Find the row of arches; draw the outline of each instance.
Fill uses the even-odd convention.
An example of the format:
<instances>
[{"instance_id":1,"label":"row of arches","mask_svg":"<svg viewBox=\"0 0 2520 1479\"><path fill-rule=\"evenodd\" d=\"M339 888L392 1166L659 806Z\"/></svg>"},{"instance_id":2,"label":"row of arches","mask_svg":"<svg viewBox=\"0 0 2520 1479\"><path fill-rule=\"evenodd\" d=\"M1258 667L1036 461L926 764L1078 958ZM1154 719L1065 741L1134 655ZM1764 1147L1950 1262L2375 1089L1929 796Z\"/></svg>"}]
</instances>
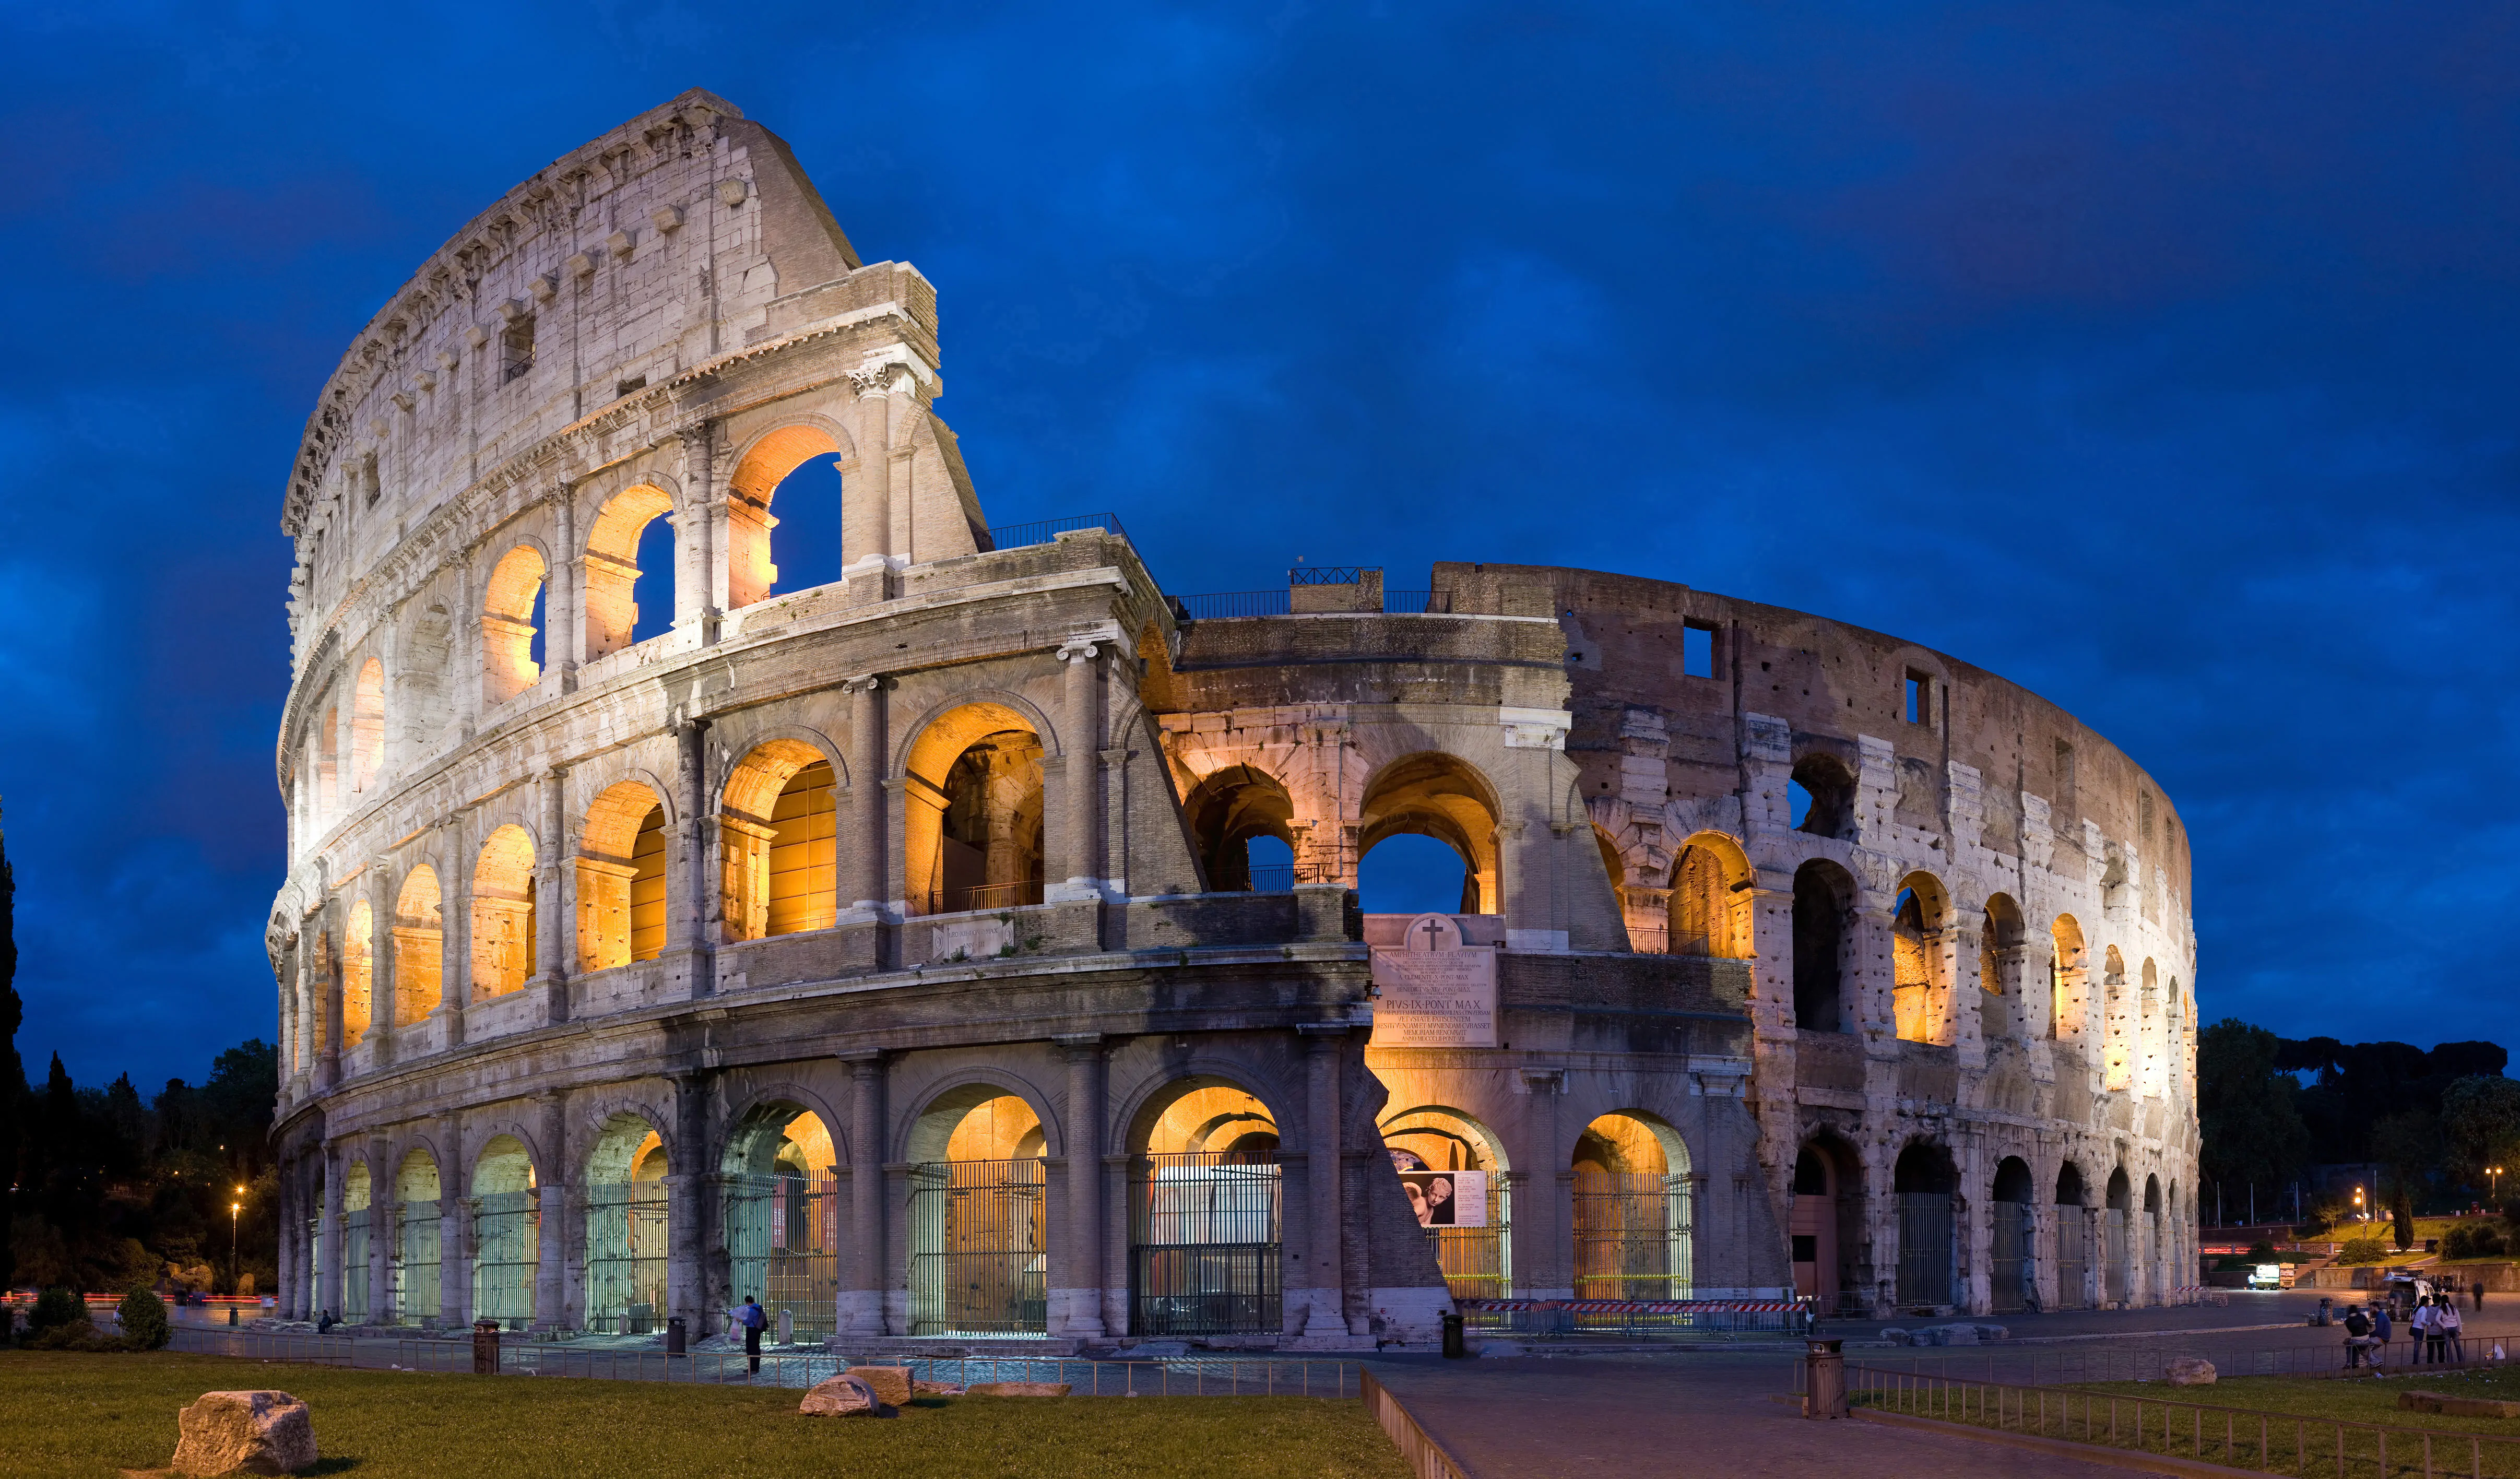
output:
<instances>
[{"instance_id":1,"label":"row of arches","mask_svg":"<svg viewBox=\"0 0 2520 1479\"><path fill-rule=\"evenodd\" d=\"M1966 1191L1949 1147L1929 1140L1912 1141L1900 1149L1889 1178L1896 1250L1885 1260L1872 1244L1864 1159L1849 1140L1823 1133L1801 1144L1790 1184L1789 1234L1796 1289L1827 1310L1863 1311L1874 1308L1961 1308L1971 1302L1962 1280L1968 1215L1979 1208L1987 1236L1986 1296L1994 1311L2100 1308L2159 1298L2182 1250L2183 1226L2178 1186L2146 1173L2138 1197L2127 1167L2113 1167L2095 1198L2078 1163L2066 1157L2045 1188L2022 1156L2000 1158L1981 1196ZM2039 1215L2044 1190L2051 1213Z\"/></svg>"}]
</instances>

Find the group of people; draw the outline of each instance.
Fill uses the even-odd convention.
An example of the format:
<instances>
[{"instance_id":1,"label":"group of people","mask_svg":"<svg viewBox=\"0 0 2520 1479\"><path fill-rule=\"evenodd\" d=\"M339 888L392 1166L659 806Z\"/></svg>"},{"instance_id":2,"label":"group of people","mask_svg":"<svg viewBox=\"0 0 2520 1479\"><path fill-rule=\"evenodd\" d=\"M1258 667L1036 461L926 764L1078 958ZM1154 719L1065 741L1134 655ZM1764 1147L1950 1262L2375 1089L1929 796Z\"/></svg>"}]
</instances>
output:
<instances>
[{"instance_id":1,"label":"group of people","mask_svg":"<svg viewBox=\"0 0 2520 1479\"><path fill-rule=\"evenodd\" d=\"M2462 1325L2455 1292L2421 1293L2407 1320L2413 1346L2410 1364L2456 1364L2464 1361ZM2377 1301L2368 1307L2351 1306L2345 1317L2347 1367L2358 1367L2367 1363L2375 1368L2385 1367L2393 1334L2392 1305ZM2480 1283L2476 1297L2481 1310L2482 1288Z\"/></svg>"}]
</instances>

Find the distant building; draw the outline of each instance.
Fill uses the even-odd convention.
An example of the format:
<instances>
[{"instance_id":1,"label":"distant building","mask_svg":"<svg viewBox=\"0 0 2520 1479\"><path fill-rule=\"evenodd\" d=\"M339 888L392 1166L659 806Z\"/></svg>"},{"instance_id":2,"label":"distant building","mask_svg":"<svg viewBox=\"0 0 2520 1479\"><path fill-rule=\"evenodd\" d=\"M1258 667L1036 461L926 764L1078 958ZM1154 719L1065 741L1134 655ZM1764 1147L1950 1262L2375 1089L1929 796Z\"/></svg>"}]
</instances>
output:
<instances>
[{"instance_id":1,"label":"distant building","mask_svg":"<svg viewBox=\"0 0 2520 1479\"><path fill-rule=\"evenodd\" d=\"M2194 964L2184 834L2151 779L2074 718L2005 681L1895 638L1659 581L1514 564L1437 564L1419 591L1385 590L1380 569L1295 571L1287 589L1222 598L1171 595L1108 515L993 528L943 422L936 294L907 263L864 263L778 138L697 91L565 155L455 234L363 330L319 396L288 490L294 676L277 750L292 865L269 922L283 1047L284 1313L634 1332L679 1313L700 1333L746 1294L849 1340L1020 1337L1096 1344L1152 1334L1329 1348L1427 1335L1451 1296L1817 1296L1834 1308L1985 1310L2158 1301L2195 1266ZM1359 916L1359 860L1397 833L1436 837L1463 861L1459 906L1429 918ZM805 590L782 582L782 480L818 457L842 469L844 575Z\"/></svg>"}]
</instances>

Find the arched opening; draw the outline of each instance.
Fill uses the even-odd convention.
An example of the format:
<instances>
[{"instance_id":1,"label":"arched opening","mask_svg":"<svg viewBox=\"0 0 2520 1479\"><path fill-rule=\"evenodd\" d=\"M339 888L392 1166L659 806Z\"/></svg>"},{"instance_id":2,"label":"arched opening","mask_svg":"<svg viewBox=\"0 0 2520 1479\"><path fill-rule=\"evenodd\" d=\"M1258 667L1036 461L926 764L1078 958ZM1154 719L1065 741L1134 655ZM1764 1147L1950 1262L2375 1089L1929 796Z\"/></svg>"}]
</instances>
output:
<instances>
[{"instance_id":1,"label":"arched opening","mask_svg":"<svg viewBox=\"0 0 2520 1479\"><path fill-rule=\"evenodd\" d=\"M1020 1335L1047 1331L1046 1136L1040 1118L1023 1098L987 1086L970 1086L939 1098L913 1126L910 1211L910 1300L913 1335Z\"/></svg>"},{"instance_id":2,"label":"arched opening","mask_svg":"<svg viewBox=\"0 0 2520 1479\"><path fill-rule=\"evenodd\" d=\"M1384 1143L1435 1248L1451 1293L1458 1298L1503 1298L1512 1294L1511 1196L1499 1141L1482 1123L1453 1110L1429 1106L1389 1114L1379 1124Z\"/></svg>"},{"instance_id":3,"label":"arched opening","mask_svg":"<svg viewBox=\"0 0 2520 1479\"><path fill-rule=\"evenodd\" d=\"M453 690L449 687L454 646L454 623L444 600L430 600L401 632L395 687L396 727L402 738L403 755L429 756L446 738L453 718Z\"/></svg>"},{"instance_id":4,"label":"arched opening","mask_svg":"<svg viewBox=\"0 0 2520 1479\"><path fill-rule=\"evenodd\" d=\"M1832 1135L1822 1135L1805 1143L1796 1156L1789 1220L1789 1235L1797 1293L1814 1300L1819 1311L1859 1314L1864 1306L1864 1283L1855 1263L1864 1242L1862 1163L1851 1145Z\"/></svg>"},{"instance_id":5,"label":"arched opening","mask_svg":"<svg viewBox=\"0 0 2520 1479\"><path fill-rule=\"evenodd\" d=\"M502 704L532 687L541 678L543 611L547 567L541 553L522 544L509 551L495 565L485 588L480 625L485 705Z\"/></svg>"},{"instance_id":6,"label":"arched opening","mask_svg":"<svg viewBox=\"0 0 2520 1479\"><path fill-rule=\"evenodd\" d=\"M1753 878L1745 857L1733 840L1715 833L1700 833L1688 840L1674 866L1668 909L1668 954L1739 959L1747 957L1747 917L1742 905Z\"/></svg>"},{"instance_id":7,"label":"arched opening","mask_svg":"<svg viewBox=\"0 0 2520 1479\"><path fill-rule=\"evenodd\" d=\"M338 748L338 708L328 704L324 710L316 744L316 831L344 811L343 799L339 786Z\"/></svg>"},{"instance_id":8,"label":"arched opening","mask_svg":"<svg viewBox=\"0 0 2520 1479\"><path fill-rule=\"evenodd\" d=\"M541 1230L536 1172L529 1153L515 1136L499 1135L486 1143L476 1156L472 1180L475 1208L472 1220L473 1252L472 1304L474 1319L494 1321L510 1330L522 1330L533 1321Z\"/></svg>"},{"instance_id":9,"label":"arched opening","mask_svg":"<svg viewBox=\"0 0 2520 1479\"><path fill-rule=\"evenodd\" d=\"M1948 902L1938 882L1926 874L1912 874L1902 883L1894 904L1893 934L1894 976L1893 1007L1897 1037L1901 1040L1927 1043L1944 1042L1944 963L1942 959L1949 914Z\"/></svg>"},{"instance_id":10,"label":"arched opening","mask_svg":"<svg viewBox=\"0 0 2520 1479\"><path fill-rule=\"evenodd\" d=\"M720 819L727 929L733 939L754 939L832 927L837 917L835 858L835 771L818 748L802 740L779 738L753 747L728 777Z\"/></svg>"},{"instance_id":11,"label":"arched opening","mask_svg":"<svg viewBox=\"0 0 2520 1479\"><path fill-rule=\"evenodd\" d=\"M589 808L577 862L577 937L581 970L603 970L655 958L662 950L667 897L667 830L662 803L650 787L639 782L620 782L607 788Z\"/></svg>"},{"instance_id":12,"label":"arched opening","mask_svg":"<svg viewBox=\"0 0 2520 1479\"><path fill-rule=\"evenodd\" d=\"M589 530L584 570L585 652L590 661L671 628L675 605L675 567L671 496L653 485L642 484L620 491L608 500Z\"/></svg>"},{"instance_id":13,"label":"arched opening","mask_svg":"<svg viewBox=\"0 0 2520 1479\"><path fill-rule=\"evenodd\" d=\"M2035 1222L2034 1180L2027 1162L2015 1155L2000 1161L1993 1181L1990 1207L1992 1215L1990 1274L1990 1296L1995 1311L2007 1313L2024 1310L2036 1303Z\"/></svg>"},{"instance_id":14,"label":"arched opening","mask_svg":"<svg viewBox=\"0 0 2520 1479\"><path fill-rule=\"evenodd\" d=\"M1790 825L1802 832L1828 838L1852 838L1855 833L1857 779L1845 763L1833 755L1817 752L1801 756L1794 764L1788 784Z\"/></svg>"},{"instance_id":15,"label":"arched opening","mask_svg":"<svg viewBox=\"0 0 2520 1479\"><path fill-rule=\"evenodd\" d=\"M536 971L534 843L520 826L510 824L495 829L482 848L476 864L472 890L472 993L475 1002L518 991Z\"/></svg>"},{"instance_id":16,"label":"arched opening","mask_svg":"<svg viewBox=\"0 0 2520 1479\"><path fill-rule=\"evenodd\" d=\"M1856 899L1855 879L1843 869L1830 861L1817 860L1803 864L1795 873L1793 900L1793 970L1795 1018L1801 1031L1845 1032L1854 1028L1842 989L1847 970L1848 920Z\"/></svg>"},{"instance_id":17,"label":"arched opening","mask_svg":"<svg viewBox=\"0 0 2520 1479\"><path fill-rule=\"evenodd\" d=\"M417 1023L438 1008L442 997L443 932L440 886L433 868L424 864L410 870L398 894L391 932L394 954L394 1023L399 1026Z\"/></svg>"},{"instance_id":18,"label":"arched opening","mask_svg":"<svg viewBox=\"0 0 2520 1479\"><path fill-rule=\"evenodd\" d=\"M2084 1309L2092 1303L2091 1288L2091 1222L2084 1180L2077 1166L2069 1160L2060 1165L2052 1197L2055 1210L2055 1265L2057 1273L2056 1309Z\"/></svg>"},{"instance_id":19,"label":"arched opening","mask_svg":"<svg viewBox=\"0 0 2520 1479\"><path fill-rule=\"evenodd\" d=\"M370 788L382 767L385 739L383 674L381 659L372 656L362 665L355 684L352 726L352 782L354 790L364 792Z\"/></svg>"},{"instance_id":20,"label":"arched opening","mask_svg":"<svg viewBox=\"0 0 2520 1479\"><path fill-rule=\"evenodd\" d=\"M370 903L362 898L351 908L342 945L342 1051L346 1053L363 1043L373 1020L373 959L374 916Z\"/></svg>"},{"instance_id":21,"label":"arched opening","mask_svg":"<svg viewBox=\"0 0 2520 1479\"><path fill-rule=\"evenodd\" d=\"M2146 1097L2159 1097L2166 1089L2166 1024L2160 991L2158 970L2154 960L2146 959L2141 964L2137 1042L2139 1055L2136 1065L2135 1081L2140 1094Z\"/></svg>"},{"instance_id":22,"label":"arched opening","mask_svg":"<svg viewBox=\"0 0 2520 1479\"><path fill-rule=\"evenodd\" d=\"M906 768L904 862L913 911L930 915L1004 909L1041 903L1043 884L1043 742L1030 722L1012 708L993 703L974 703L956 708L931 722L911 748Z\"/></svg>"},{"instance_id":23,"label":"arched opening","mask_svg":"<svg viewBox=\"0 0 2520 1479\"><path fill-rule=\"evenodd\" d=\"M586 1165L585 1319L589 1329L609 1334L645 1334L656 1329L667 1300L669 1231L666 1155L659 1134L640 1115L626 1112L610 1115L600 1132Z\"/></svg>"},{"instance_id":24,"label":"arched opening","mask_svg":"<svg viewBox=\"0 0 2520 1479\"><path fill-rule=\"evenodd\" d=\"M1678 1132L1656 1119L1630 1111L1596 1117L1578 1139L1572 1157L1573 1240L1575 1295L1577 1299L1662 1300L1689 1298L1693 1277L1690 1156Z\"/></svg>"},{"instance_id":25,"label":"arched opening","mask_svg":"<svg viewBox=\"0 0 2520 1479\"><path fill-rule=\"evenodd\" d=\"M1291 799L1282 782L1251 766L1231 766L1206 777L1192 791L1184 806L1211 891L1282 891L1293 887ZM1253 845L1271 841L1277 845L1263 852ZM1282 866L1275 859L1282 850L1286 860Z\"/></svg>"},{"instance_id":26,"label":"arched opening","mask_svg":"<svg viewBox=\"0 0 2520 1479\"><path fill-rule=\"evenodd\" d=\"M1462 863L1464 874L1457 909L1443 912L1491 915L1503 911L1496 830L1499 811L1492 789L1471 766L1452 756L1425 751L1384 765L1369 784L1361 806L1359 834L1361 890L1366 883L1365 863L1386 839L1403 835L1425 835L1449 848ZM1369 902L1372 912L1387 912Z\"/></svg>"},{"instance_id":27,"label":"arched opening","mask_svg":"<svg viewBox=\"0 0 2520 1479\"><path fill-rule=\"evenodd\" d=\"M363 1159L351 1161L345 1176L344 1216L340 1320L345 1323L358 1326L370 1322L369 1278L371 1249L373 1186L371 1170Z\"/></svg>"},{"instance_id":28,"label":"arched opening","mask_svg":"<svg viewBox=\"0 0 2520 1479\"><path fill-rule=\"evenodd\" d=\"M2134 1060L2131 1014L2124 962L2118 946L2110 945L2104 952L2103 1083L2107 1092L2123 1092L2132 1087Z\"/></svg>"},{"instance_id":29,"label":"arched opening","mask_svg":"<svg viewBox=\"0 0 2520 1479\"><path fill-rule=\"evenodd\" d=\"M829 432L812 425L796 425L770 431L745 450L729 481L729 607L740 608L763 600L775 589L805 590L840 579L847 560L840 539L841 482L839 460L849 455ZM781 512L772 515L774 498Z\"/></svg>"},{"instance_id":30,"label":"arched opening","mask_svg":"<svg viewBox=\"0 0 2520 1479\"><path fill-rule=\"evenodd\" d=\"M2144 1223L2141 1255L2144 1261L2145 1282L2156 1287L2165 1263L2165 1207L2161 1184L2157 1176L2147 1175L2144 1190Z\"/></svg>"},{"instance_id":31,"label":"arched opening","mask_svg":"<svg viewBox=\"0 0 2520 1479\"><path fill-rule=\"evenodd\" d=\"M2023 917L2017 905L2006 895L1999 893L1989 897L1980 930L1980 1003L1981 1037L1989 1042L2021 1039L2027 1006L2022 995L2021 971L2025 934Z\"/></svg>"},{"instance_id":32,"label":"arched opening","mask_svg":"<svg viewBox=\"0 0 2520 1479\"><path fill-rule=\"evenodd\" d=\"M1958 1180L1949 1151L1939 1144L1921 1141L1909 1143L1894 1165L1894 1191L1898 1206L1900 1244L1896 1290L1898 1304L1905 1308L1947 1307L1953 1304L1956 1259L1954 1200Z\"/></svg>"},{"instance_id":33,"label":"arched opening","mask_svg":"<svg viewBox=\"0 0 2520 1479\"><path fill-rule=\"evenodd\" d=\"M828 1336L836 1330L840 1207L836 1179L836 1153L832 1134L817 1115L789 1102L753 1108L731 1134L724 1161L724 1219L734 1300L756 1297L775 1322L784 1314L796 1333Z\"/></svg>"},{"instance_id":34,"label":"arched opening","mask_svg":"<svg viewBox=\"0 0 2520 1479\"><path fill-rule=\"evenodd\" d=\"M2105 1298L2113 1306L2125 1306L2132 1298L2131 1255L2132 1212L2131 1184L2123 1167L2113 1171L2106 1188L2106 1203L2102 1219L2104 1239Z\"/></svg>"},{"instance_id":35,"label":"arched opening","mask_svg":"<svg viewBox=\"0 0 2520 1479\"><path fill-rule=\"evenodd\" d=\"M2088 977L2084 936L2078 921L2070 915L2059 915L2050 926L2053 949L2050 969L2051 1012L2049 1036L2060 1041L2078 1041L2085 1029L2088 1005Z\"/></svg>"},{"instance_id":36,"label":"arched opening","mask_svg":"<svg viewBox=\"0 0 2520 1479\"><path fill-rule=\"evenodd\" d=\"M439 1314L441 1307L440 1264L441 1186L437 1163L427 1149L413 1149L403 1157L395 1178L395 1198L399 1208L400 1232L392 1273L394 1305L399 1324L415 1325Z\"/></svg>"},{"instance_id":37,"label":"arched opening","mask_svg":"<svg viewBox=\"0 0 2520 1479\"><path fill-rule=\"evenodd\" d=\"M1278 1125L1265 1103L1238 1086L1211 1077L1175 1080L1138 1113L1130 1135L1130 1321L1133 1335L1277 1334L1282 1325L1282 1208Z\"/></svg>"}]
</instances>

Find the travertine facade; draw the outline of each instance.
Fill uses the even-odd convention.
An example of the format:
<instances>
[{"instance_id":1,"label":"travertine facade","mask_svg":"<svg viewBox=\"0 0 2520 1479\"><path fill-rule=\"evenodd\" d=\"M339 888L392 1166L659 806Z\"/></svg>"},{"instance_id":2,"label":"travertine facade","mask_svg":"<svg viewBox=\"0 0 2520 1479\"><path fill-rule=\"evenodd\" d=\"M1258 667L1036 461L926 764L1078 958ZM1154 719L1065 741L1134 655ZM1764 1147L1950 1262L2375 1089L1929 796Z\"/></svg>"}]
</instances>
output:
<instances>
[{"instance_id":1,"label":"travertine facade","mask_svg":"<svg viewBox=\"0 0 2520 1479\"><path fill-rule=\"evenodd\" d=\"M283 1044L284 1314L636 1331L673 1312L705 1332L747 1293L844 1339L1146 1336L1324 1346L1426 1336L1449 1293L1674 1298L1804 1291L1847 1308L2158 1300L2192 1267L2194 961L2183 839L2169 804L2128 759L2047 702L1934 652L1831 622L1647 580L1511 565L1438 565L1425 592L1385 596L1377 570L1311 575L1258 614L1162 592L1107 515L991 530L944 423L935 293L907 263L863 264L782 143L719 99L693 92L557 160L455 236L367 327L320 396L289 491L295 676L278 749L292 866L270 923ZM1463 857L1462 936L1498 947L1498 1047L1376 1048L1369 953L1407 922L1356 913L1359 860L1397 832L1431 834ZM780 577L779 488L812 458L841 468L844 578L801 591ZM1385 1150L1491 1176L1489 1228L1423 1232ZM661 518L671 561L640 551Z\"/></svg>"}]
</instances>

